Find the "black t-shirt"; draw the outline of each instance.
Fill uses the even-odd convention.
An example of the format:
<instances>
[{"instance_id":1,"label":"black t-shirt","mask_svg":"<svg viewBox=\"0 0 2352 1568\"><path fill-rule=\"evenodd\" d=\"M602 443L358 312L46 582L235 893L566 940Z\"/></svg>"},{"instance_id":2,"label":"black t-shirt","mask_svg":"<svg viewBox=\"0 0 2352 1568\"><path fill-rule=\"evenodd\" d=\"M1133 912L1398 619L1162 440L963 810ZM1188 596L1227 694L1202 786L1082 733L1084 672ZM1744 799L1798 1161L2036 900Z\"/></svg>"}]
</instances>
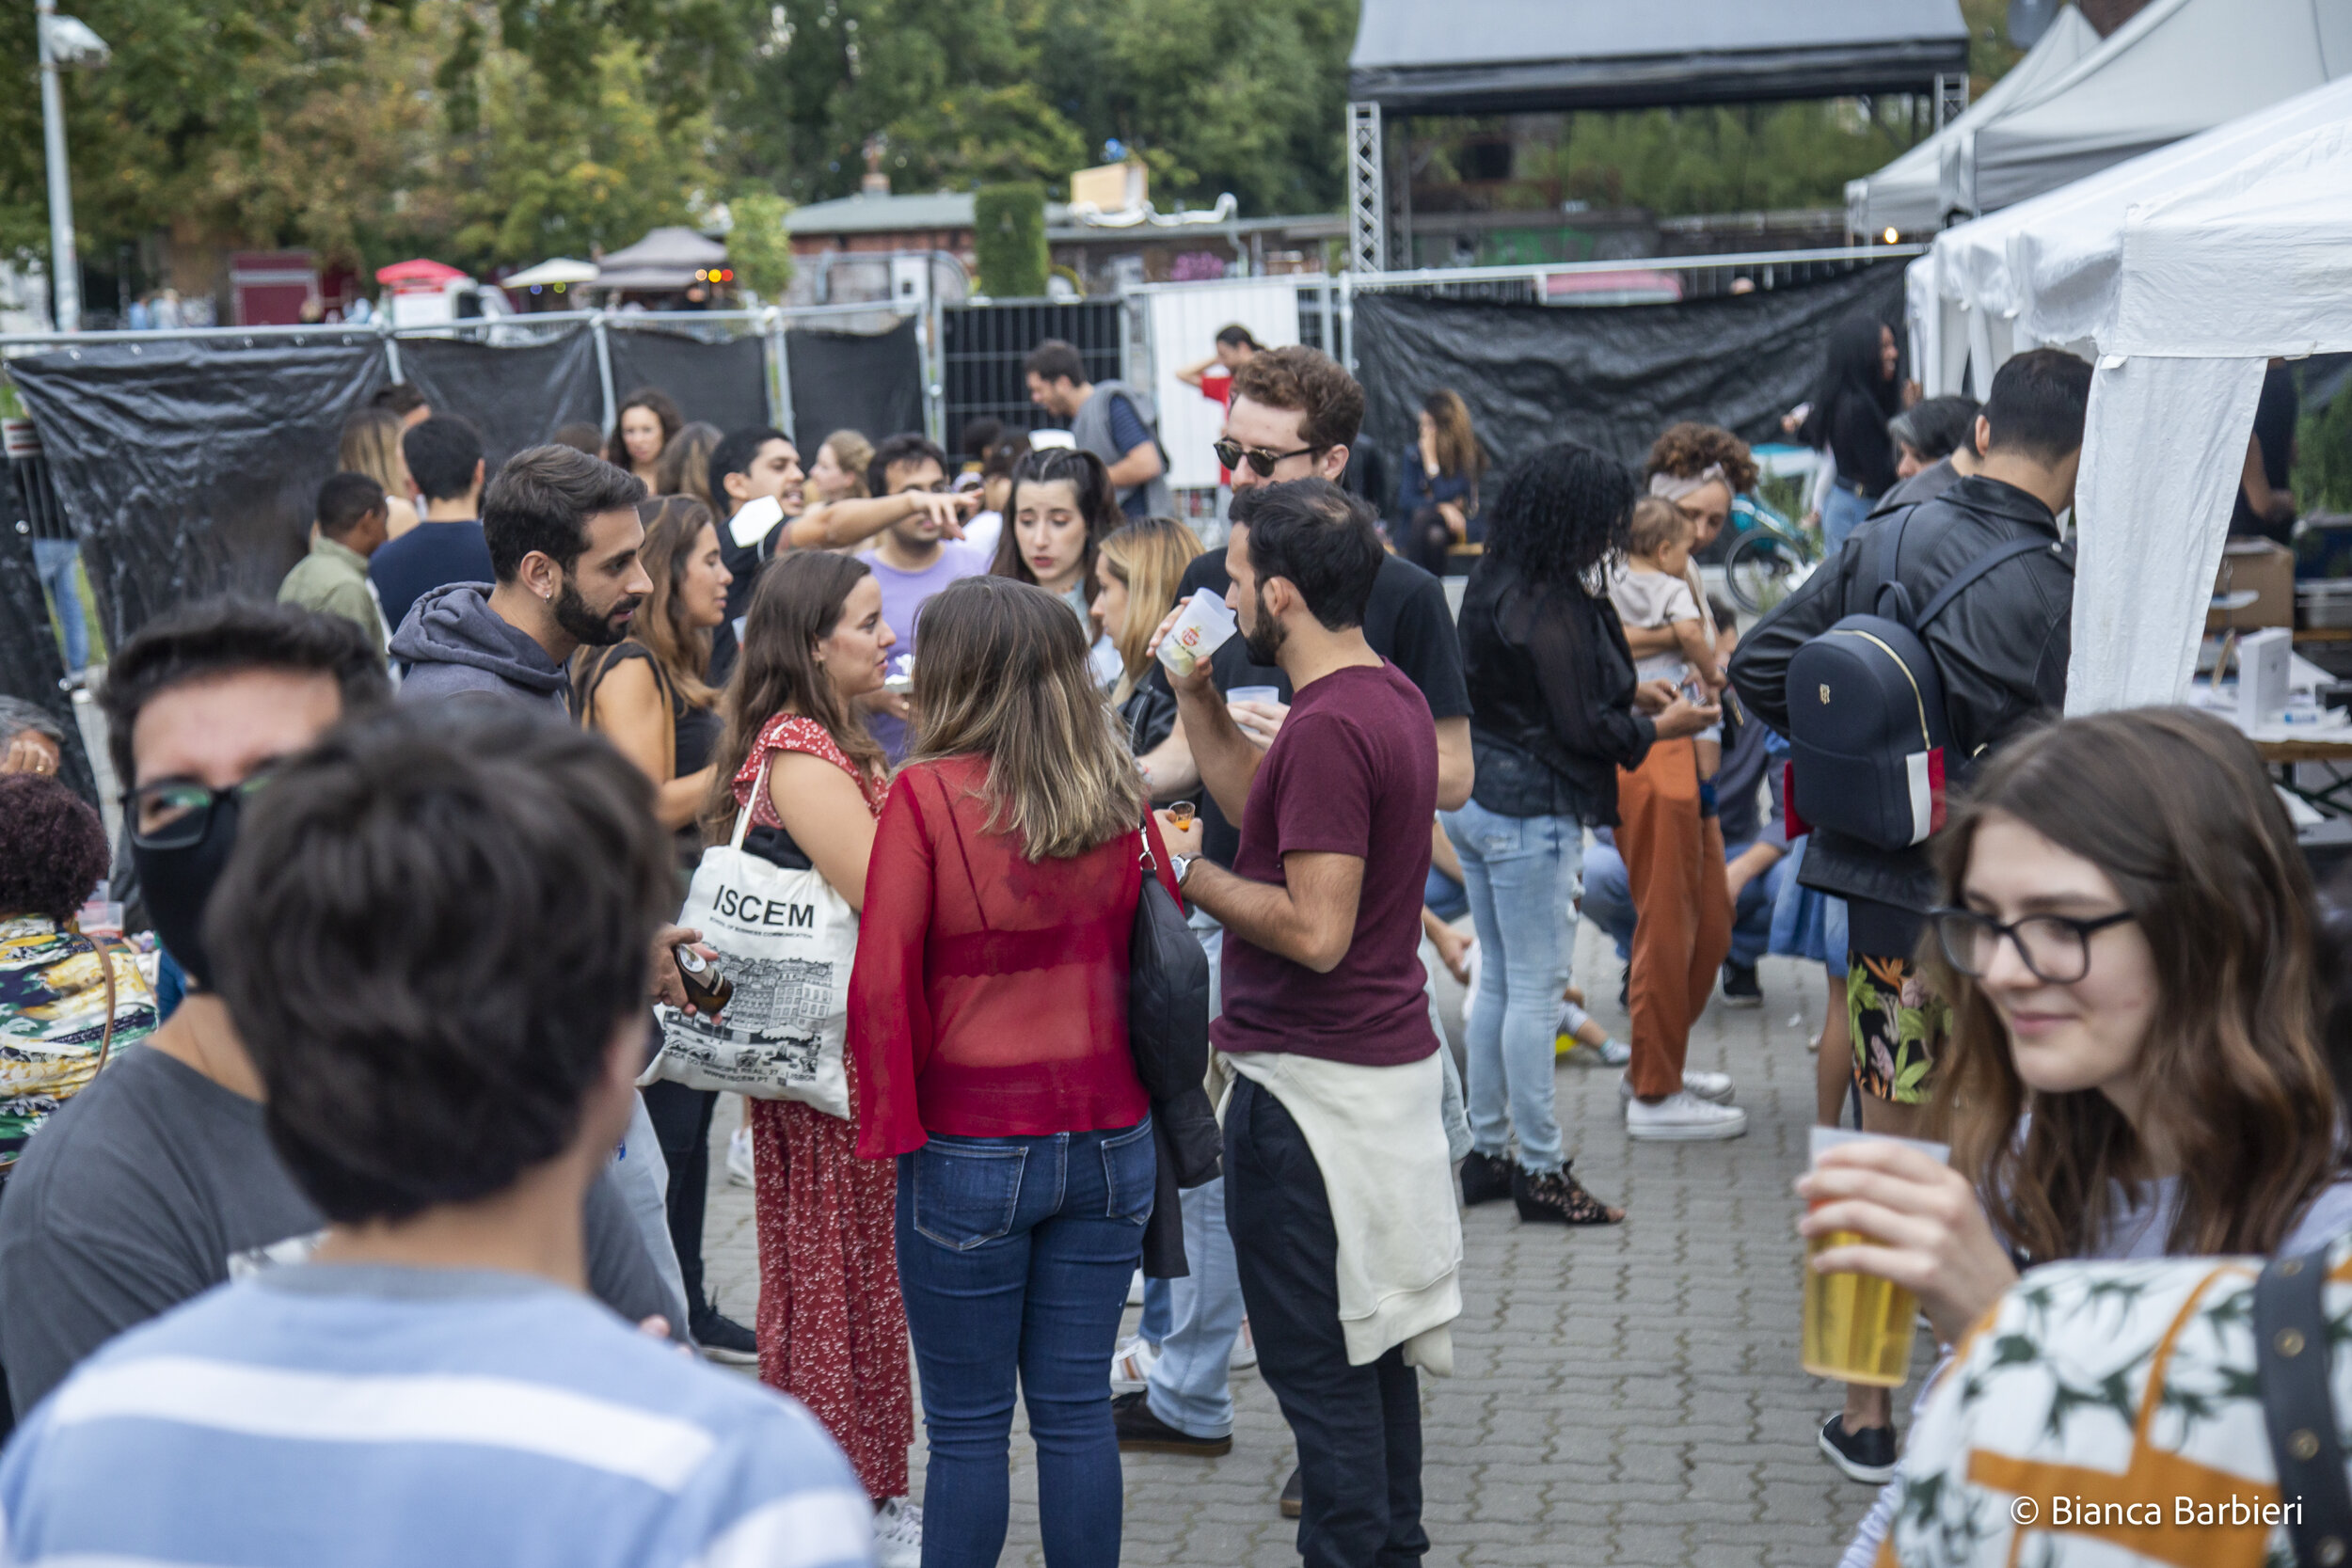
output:
<instances>
[{"instance_id":1,"label":"black t-shirt","mask_svg":"<svg viewBox=\"0 0 2352 1568\"><path fill-rule=\"evenodd\" d=\"M1435 721L1468 717L1470 711L1460 646L1443 588L1438 578L1398 556L1386 556L1366 608L1363 630L1371 649L1391 663L1421 690ZM1211 667L1217 690L1228 693L1237 687L1266 686L1278 688L1279 701L1288 704L1293 694L1288 679L1279 669L1251 662L1238 631L1212 655ZM1204 855L1230 870L1239 845L1240 832L1225 819L1210 794L1203 788L1200 803ZM1184 576L1177 597L1202 591L1223 595L1232 584L1221 550L1197 557ZM1173 692L1156 659L1149 678L1154 690Z\"/></svg>"},{"instance_id":2,"label":"black t-shirt","mask_svg":"<svg viewBox=\"0 0 2352 1568\"><path fill-rule=\"evenodd\" d=\"M266 1133L262 1107L158 1051L141 1047L125 1053L55 1115L27 1146L0 1203L0 1355L15 1412L24 1415L81 1361L113 1337L237 1275L306 1258L326 1222L281 1165ZM591 1186L584 1212L591 1291L632 1323L667 1310L665 1291L625 1200L608 1175Z\"/></svg>"},{"instance_id":3,"label":"black t-shirt","mask_svg":"<svg viewBox=\"0 0 2352 1568\"><path fill-rule=\"evenodd\" d=\"M436 589L462 582L492 583L495 576L482 526L478 520L421 522L397 539L381 546L369 562L368 574L376 590L388 632L396 632L417 600Z\"/></svg>"},{"instance_id":4,"label":"black t-shirt","mask_svg":"<svg viewBox=\"0 0 2352 1568\"><path fill-rule=\"evenodd\" d=\"M2265 371L2251 431L2267 482L2274 490L2284 491L2290 481L2293 445L2299 414L2299 399L2290 368L2282 365ZM2236 489L2229 531L2232 535L2267 537L2285 544L2292 532L2292 523L2273 523L2256 515L2247 499L2242 483Z\"/></svg>"}]
</instances>

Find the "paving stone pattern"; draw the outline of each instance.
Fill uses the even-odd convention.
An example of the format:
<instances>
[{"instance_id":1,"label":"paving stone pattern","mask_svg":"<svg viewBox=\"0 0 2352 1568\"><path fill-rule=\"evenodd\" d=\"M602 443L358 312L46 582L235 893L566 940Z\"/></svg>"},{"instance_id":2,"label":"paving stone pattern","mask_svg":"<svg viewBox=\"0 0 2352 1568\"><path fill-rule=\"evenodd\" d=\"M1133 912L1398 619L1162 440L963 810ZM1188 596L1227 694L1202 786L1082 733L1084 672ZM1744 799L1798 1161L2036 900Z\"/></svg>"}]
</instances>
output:
<instances>
[{"instance_id":1,"label":"paving stone pattern","mask_svg":"<svg viewBox=\"0 0 2352 1568\"><path fill-rule=\"evenodd\" d=\"M1835 1473L1816 1450L1816 1433L1839 1394L1798 1367L1799 1271L1792 1180L1804 1165L1813 1102L1811 1039L1822 1018L1819 967L1766 959L1760 1009L1710 1008L1694 1032L1691 1065L1731 1071L1751 1121L1746 1137L1726 1144L1632 1145L1624 1136L1613 1071L1563 1062L1557 1101L1576 1171L1597 1194L1629 1210L1622 1227L1574 1230L1521 1225L1506 1201L1465 1212L1464 1315L1454 1325L1456 1376L1423 1379L1425 1516L1433 1565L1585 1564L1780 1568L1834 1563L1872 1494ZM1272 1392L1253 1370L1235 1375L1235 1448L1223 1459L1126 1455L1123 1563L1286 1567L1296 1562L1294 1522L1279 1518L1276 1502L1295 1455ZM715 1157L706 1261L720 1306L748 1324L755 1315L756 1263L749 1189L728 1185ZM1004 1562L1040 1565L1033 1449L1017 1425L1012 1449L1012 1523ZM1596 1014L1622 1035L1625 1020L1614 1000L1621 969L1608 942L1586 924L1577 960ZM727 1097L713 1139L720 1149L739 1102ZM1458 1044L1458 991L1441 998ZM921 1495L919 1405L914 1488Z\"/></svg>"}]
</instances>

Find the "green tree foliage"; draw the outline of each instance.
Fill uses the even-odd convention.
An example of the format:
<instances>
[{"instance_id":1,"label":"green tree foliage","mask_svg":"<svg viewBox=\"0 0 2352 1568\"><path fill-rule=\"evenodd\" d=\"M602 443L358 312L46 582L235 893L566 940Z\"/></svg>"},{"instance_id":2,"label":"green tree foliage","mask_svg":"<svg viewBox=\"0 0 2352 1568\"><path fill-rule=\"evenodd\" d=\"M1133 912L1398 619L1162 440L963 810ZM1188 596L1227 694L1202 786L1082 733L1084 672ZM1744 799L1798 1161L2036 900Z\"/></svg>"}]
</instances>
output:
<instances>
[{"instance_id":1,"label":"green tree foliage","mask_svg":"<svg viewBox=\"0 0 2352 1568\"><path fill-rule=\"evenodd\" d=\"M732 222L726 240L729 264L736 273L738 286L766 305L781 301L793 277L795 269L787 224L790 205L771 193L755 191L739 196L729 204Z\"/></svg>"},{"instance_id":2,"label":"green tree foliage","mask_svg":"<svg viewBox=\"0 0 2352 1568\"><path fill-rule=\"evenodd\" d=\"M1892 99L1867 116L1850 100L1571 115L1555 147L1520 159L1519 174L1555 177L1565 197L1605 207L1640 206L1666 215L1842 204L1844 182L1881 167L1913 143L1908 103Z\"/></svg>"},{"instance_id":3,"label":"green tree foliage","mask_svg":"<svg viewBox=\"0 0 2352 1568\"><path fill-rule=\"evenodd\" d=\"M502 51L485 62L481 133L451 150L450 160L461 223L450 241L457 258L479 263L532 260L554 254L581 256L631 244L655 226L693 222L696 204L714 189L715 176L700 150L710 135L707 119L691 115L667 126L646 87L646 67L636 45L614 42L590 62L591 91L562 90L522 56Z\"/></svg>"},{"instance_id":4,"label":"green tree foliage","mask_svg":"<svg viewBox=\"0 0 2352 1568\"><path fill-rule=\"evenodd\" d=\"M981 186L975 196L975 248L980 293L1000 298L1037 297L1046 293L1049 258L1044 232L1044 186L1033 181Z\"/></svg>"}]
</instances>

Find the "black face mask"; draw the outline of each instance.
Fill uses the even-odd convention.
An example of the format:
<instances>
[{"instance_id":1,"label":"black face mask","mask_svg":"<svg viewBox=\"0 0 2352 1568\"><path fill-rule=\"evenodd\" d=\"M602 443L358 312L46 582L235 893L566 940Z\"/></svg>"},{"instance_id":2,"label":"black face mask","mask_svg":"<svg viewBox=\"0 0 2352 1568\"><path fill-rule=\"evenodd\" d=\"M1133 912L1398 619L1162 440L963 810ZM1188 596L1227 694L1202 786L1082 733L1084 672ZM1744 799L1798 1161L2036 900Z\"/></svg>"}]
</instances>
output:
<instances>
[{"instance_id":1,"label":"black face mask","mask_svg":"<svg viewBox=\"0 0 2352 1568\"><path fill-rule=\"evenodd\" d=\"M211 893L224 870L237 836L240 798L230 791L215 799L202 837L191 846L168 848L145 847L134 837L132 854L147 908L159 941L182 969L195 990L213 990L212 971L202 939L202 920Z\"/></svg>"}]
</instances>

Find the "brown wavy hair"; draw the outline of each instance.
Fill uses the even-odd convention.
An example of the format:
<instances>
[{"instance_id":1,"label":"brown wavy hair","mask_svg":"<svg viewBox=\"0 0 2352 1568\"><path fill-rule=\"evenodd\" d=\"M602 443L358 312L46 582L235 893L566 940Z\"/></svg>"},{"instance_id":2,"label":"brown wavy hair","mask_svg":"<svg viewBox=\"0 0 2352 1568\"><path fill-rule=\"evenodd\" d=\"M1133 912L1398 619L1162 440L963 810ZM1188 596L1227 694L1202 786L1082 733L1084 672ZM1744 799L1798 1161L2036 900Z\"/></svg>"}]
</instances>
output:
<instances>
[{"instance_id":1,"label":"brown wavy hair","mask_svg":"<svg viewBox=\"0 0 2352 1568\"><path fill-rule=\"evenodd\" d=\"M1470 510L1475 513L1475 491L1486 467L1486 455L1477 438L1468 406L1459 394L1449 388L1439 388L1425 397L1422 407L1436 424L1435 448L1442 474L1468 478L1474 495Z\"/></svg>"},{"instance_id":2,"label":"brown wavy hair","mask_svg":"<svg viewBox=\"0 0 2352 1568\"><path fill-rule=\"evenodd\" d=\"M1992 763L1935 847L1947 899L1957 903L1978 829L1995 815L2013 818L2106 873L2151 947L2160 992L2139 1069L2161 1088L2146 1103L2183 1170L2166 1249L2171 1255L2267 1254L2277 1248L2312 1198L2343 1169L2337 1094L2321 1042L2323 994L2315 956L2317 915L2312 885L2292 826L2249 740L2228 723L2188 708L2148 708L2068 719L2019 739ZM1945 964L1931 937L1924 956L1955 1017L1947 1067L1934 1103L1959 1170L1971 1179L2003 1237L2037 1262L2084 1256L2113 1232L2116 1185L2147 1180L2147 1147L2114 1104L2096 1088L2050 1095L2029 1089L2016 1073L2008 1029L1980 988Z\"/></svg>"},{"instance_id":3,"label":"brown wavy hair","mask_svg":"<svg viewBox=\"0 0 2352 1568\"><path fill-rule=\"evenodd\" d=\"M652 592L632 620L628 639L648 649L680 696L693 708L710 708L721 693L707 683L711 651L711 631L684 625L677 616L677 588L703 529L716 524L707 504L688 495L653 498L637 506L645 533L639 559L652 583ZM576 673L609 668L610 649L583 647L576 657Z\"/></svg>"},{"instance_id":4,"label":"brown wavy hair","mask_svg":"<svg viewBox=\"0 0 2352 1568\"><path fill-rule=\"evenodd\" d=\"M621 422L629 409L643 407L655 415L661 432L662 445L657 451L657 473L660 458L686 422L677 403L657 388L644 387L629 393L618 405L603 455L605 460L628 471L633 471L632 461L621 433Z\"/></svg>"},{"instance_id":5,"label":"brown wavy hair","mask_svg":"<svg viewBox=\"0 0 2352 1568\"><path fill-rule=\"evenodd\" d=\"M887 766L884 752L867 732L856 707L843 701L817 658L817 644L841 623L849 594L871 571L852 556L825 551L799 551L778 558L762 571L746 612L739 660L722 699L723 736L715 751L711 793L704 809L703 827L709 843L724 842L731 834L738 808L732 780L750 755L760 730L776 715L790 709L818 722L859 769L878 773Z\"/></svg>"},{"instance_id":6,"label":"brown wavy hair","mask_svg":"<svg viewBox=\"0 0 2352 1568\"><path fill-rule=\"evenodd\" d=\"M695 420L681 427L667 442L657 465L657 490L660 496L690 496L717 510L709 491L708 466L711 453L723 436L716 425Z\"/></svg>"},{"instance_id":7,"label":"brown wavy hair","mask_svg":"<svg viewBox=\"0 0 2352 1568\"><path fill-rule=\"evenodd\" d=\"M1685 420L1669 427L1653 444L1645 465L1645 478L1661 473L1682 479L1695 478L1712 465L1720 465L1734 496L1753 490L1759 473L1747 444L1725 429Z\"/></svg>"},{"instance_id":8,"label":"brown wavy hair","mask_svg":"<svg viewBox=\"0 0 2352 1568\"><path fill-rule=\"evenodd\" d=\"M924 603L922 654L914 672L915 738L907 764L960 755L984 756L989 768L979 792L990 807L985 831L1018 835L1026 861L1074 857L1140 827L1147 800L1140 774L1088 664L1088 641L1064 601L1036 585L994 575L961 578Z\"/></svg>"}]
</instances>

